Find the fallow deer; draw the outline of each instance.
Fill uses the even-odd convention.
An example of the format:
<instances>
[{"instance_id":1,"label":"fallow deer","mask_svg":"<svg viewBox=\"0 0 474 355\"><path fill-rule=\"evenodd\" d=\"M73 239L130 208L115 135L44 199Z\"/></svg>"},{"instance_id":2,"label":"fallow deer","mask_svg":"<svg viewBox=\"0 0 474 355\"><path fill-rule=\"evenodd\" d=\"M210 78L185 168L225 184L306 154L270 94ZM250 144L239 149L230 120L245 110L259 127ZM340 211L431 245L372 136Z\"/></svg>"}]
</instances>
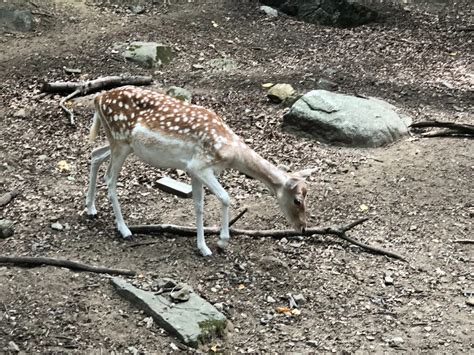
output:
<instances>
[{"instance_id":1,"label":"fallow deer","mask_svg":"<svg viewBox=\"0 0 474 355\"><path fill-rule=\"evenodd\" d=\"M312 173L312 169L291 174L284 172L260 156L242 141L217 114L205 108L172 98L166 95L132 86L126 86L102 93L95 98L95 112L90 133L91 142L97 137L100 126L104 127L109 144L92 151L90 178L86 203L88 215L96 215L95 200L97 172L101 164L110 158L110 162L105 178L118 230L124 238L131 236L131 232L124 221L116 192L117 177L127 156L132 152L142 161L159 168L172 168L184 170L190 175L192 182L192 195L195 207L197 234L197 245L202 255L207 256L212 254L205 241L203 228L203 185L207 186L221 203L221 229L218 244L219 248L225 248L229 240L229 196L216 178L216 174L227 168L232 168L263 182L276 197L283 213L296 230L303 231L307 227L305 218L307 186L303 179Z\"/></svg>"}]
</instances>

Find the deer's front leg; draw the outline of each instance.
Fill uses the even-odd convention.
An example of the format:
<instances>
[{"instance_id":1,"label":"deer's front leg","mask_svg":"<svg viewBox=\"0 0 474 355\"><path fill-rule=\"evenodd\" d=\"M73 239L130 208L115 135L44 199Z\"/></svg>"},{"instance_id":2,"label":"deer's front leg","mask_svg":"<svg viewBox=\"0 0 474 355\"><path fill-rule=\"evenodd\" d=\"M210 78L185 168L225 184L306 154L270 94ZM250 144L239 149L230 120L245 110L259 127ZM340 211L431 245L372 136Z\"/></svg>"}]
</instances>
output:
<instances>
[{"instance_id":1,"label":"deer's front leg","mask_svg":"<svg viewBox=\"0 0 474 355\"><path fill-rule=\"evenodd\" d=\"M89 182L88 190L86 200L87 215L91 216L96 216L97 212L95 205L95 198L96 190L97 176L100 165L110 157L110 146L105 146L96 149L92 151L91 156L91 164Z\"/></svg>"},{"instance_id":2,"label":"deer's front leg","mask_svg":"<svg viewBox=\"0 0 474 355\"><path fill-rule=\"evenodd\" d=\"M127 156L131 151L131 147L123 145L121 146L116 146L112 147L111 159L107 173L105 178L108 189L108 195L112 205L116 221L117 228L122 236L122 237L127 238L131 236L131 232L124 222L117 196L116 188L118 176Z\"/></svg>"},{"instance_id":3,"label":"deer's front leg","mask_svg":"<svg viewBox=\"0 0 474 355\"><path fill-rule=\"evenodd\" d=\"M220 248L223 249L227 247L230 238L229 231L229 209L230 199L228 194L218 181L211 169L206 171L202 173L202 179L205 184L210 190L219 200L221 203L221 225L220 238L217 243Z\"/></svg>"},{"instance_id":4,"label":"deer's front leg","mask_svg":"<svg viewBox=\"0 0 474 355\"><path fill-rule=\"evenodd\" d=\"M192 176L192 193L195 209L196 217L197 239L197 244L198 248L203 256L209 256L213 254L206 244L204 234L203 216L204 200L203 185L200 180L196 177Z\"/></svg>"}]
</instances>

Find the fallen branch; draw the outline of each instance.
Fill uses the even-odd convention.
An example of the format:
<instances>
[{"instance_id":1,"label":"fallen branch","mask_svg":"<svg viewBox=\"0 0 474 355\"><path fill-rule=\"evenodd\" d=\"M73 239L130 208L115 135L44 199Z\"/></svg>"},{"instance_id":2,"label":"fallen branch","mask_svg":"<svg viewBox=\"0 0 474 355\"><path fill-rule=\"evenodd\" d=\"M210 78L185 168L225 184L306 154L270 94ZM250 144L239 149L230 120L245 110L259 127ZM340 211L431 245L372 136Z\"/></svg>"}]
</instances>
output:
<instances>
[{"instance_id":1,"label":"fallen branch","mask_svg":"<svg viewBox=\"0 0 474 355\"><path fill-rule=\"evenodd\" d=\"M146 246L160 243L162 241L153 240L155 241L149 241L134 243L127 246L131 248L142 246ZM248 210L248 208L245 208L235 216L229 223L229 227L230 227L238 221Z\"/></svg>"},{"instance_id":2,"label":"fallen branch","mask_svg":"<svg viewBox=\"0 0 474 355\"><path fill-rule=\"evenodd\" d=\"M42 92L53 93L71 93L77 90L80 90L81 95L85 95L94 92L115 87L127 85L147 85L152 83L152 76L110 76L89 81L71 82L62 82L44 83L41 89Z\"/></svg>"},{"instance_id":3,"label":"fallen branch","mask_svg":"<svg viewBox=\"0 0 474 355\"><path fill-rule=\"evenodd\" d=\"M328 235L336 236L373 253L380 254L404 261L408 261L403 257L393 252L387 251L381 248L373 247L360 242L346 236L346 232L358 225L364 223L369 218L363 218L346 225L337 227L315 228L307 228L304 233L298 232L294 230L248 230L229 228L230 235L235 236L240 235L244 235L255 238L268 237L279 239L286 237L299 236ZM192 227L166 224L159 225L138 225L129 227L132 233L141 234L160 234L167 233L182 236L196 236L196 228ZM206 235L216 235L220 233L220 228L216 227L208 227L203 229Z\"/></svg>"},{"instance_id":4,"label":"fallen branch","mask_svg":"<svg viewBox=\"0 0 474 355\"><path fill-rule=\"evenodd\" d=\"M85 271L97 273L104 273L114 275L127 275L132 276L136 274L135 271L119 269L113 269L105 267L92 266L78 262L64 259L60 259L44 257L35 257L13 256L0 256L0 264L28 265L37 266L46 265L62 267L68 268L74 270Z\"/></svg>"},{"instance_id":5,"label":"fallen branch","mask_svg":"<svg viewBox=\"0 0 474 355\"><path fill-rule=\"evenodd\" d=\"M70 119L70 124L73 125L75 124L74 117L72 110L70 110L65 106L65 102L69 100L74 97L80 93L80 89L78 89L64 98L60 101L60 107L69 115Z\"/></svg>"},{"instance_id":6,"label":"fallen branch","mask_svg":"<svg viewBox=\"0 0 474 355\"><path fill-rule=\"evenodd\" d=\"M427 134L423 136L430 137L460 135L466 135L470 136L474 135L474 125L466 124L462 123L446 122L439 121L433 120L435 121L424 121L413 123L409 126L412 128L445 128L449 130L447 131L435 132L431 134Z\"/></svg>"},{"instance_id":7,"label":"fallen branch","mask_svg":"<svg viewBox=\"0 0 474 355\"><path fill-rule=\"evenodd\" d=\"M6 193L0 197L0 206L4 206L6 205L14 199L19 193L16 191L15 190Z\"/></svg>"},{"instance_id":8,"label":"fallen branch","mask_svg":"<svg viewBox=\"0 0 474 355\"><path fill-rule=\"evenodd\" d=\"M41 89L42 93L68 93L70 94L60 101L60 106L69 116L71 125L74 125L74 115L72 111L65 106L65 103L72 98L79 95L83 96L90 93L106 89L127 85L149 85L152 81L152 76L110 76L89 81L73 82L62 82L44 83Z\"/></svg>"},{"instance_id":9,"label":"fallen branch","mask_svg":"<svg viewBox=\"0 0 474 355\"><path fill-rule=\"evenodd\" d=\"M474 244L474 239L460 239L452 241L455 243L464 244Z\"/></svg>"}]
</instances>

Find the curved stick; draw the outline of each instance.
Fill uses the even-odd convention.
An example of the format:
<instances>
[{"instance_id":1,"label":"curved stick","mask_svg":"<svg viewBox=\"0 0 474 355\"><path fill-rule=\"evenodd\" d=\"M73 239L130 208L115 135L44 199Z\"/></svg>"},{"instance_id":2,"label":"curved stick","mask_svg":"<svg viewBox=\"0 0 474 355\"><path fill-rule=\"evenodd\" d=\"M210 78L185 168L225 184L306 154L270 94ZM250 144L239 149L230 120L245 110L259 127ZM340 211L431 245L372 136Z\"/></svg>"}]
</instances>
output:
<instances>
[{"instance_id":1,"label":"curved stick","mask_svg":"<svg viewBox=\"0 0 474 355\"><path fill-rule=\"evenodd\" d=\"M279 239L286 237L302 236L306 236L310 237L316 235L332 235L338 237L358 246L363 249L374 253L388 256L403 261L407 261L404 257L396 253L382 249L383 248L373 247L346 236L346 232L368 220L368 218L362 218L346 225L336 227L316 228L307 228L304 233L298 232L294 230L249 230L230 228L229 231L232 236L243 235L255 238L268 237ZM144 234L160 234L167 233L182 236L196 236L196 228L192 227L167 224L160 224L158 225L142 225L130 226L131 233ZM204 229L204 233L208 235L217 235L221 230L217 227L208 227ZM143 243L143 245L153 244L151 242ZM139 244L132 244L133 247L141 245Z\"/></svg>"},{"instance_id":2,"label":"curved stick","mask_svg":"<svg viewBox=\"0 0 474 355\"><path fill-rule=\"evenodd\" d=\"M35 257L13 256L0 256L0 264L28 265L38 266L45 265L63 267L75 270L83 271L87 271L97 273L105 273L113 275L128 275L132 276L136 274L135 271L119 269L113 269L105 267L92 266L78 262L64 259L60 259L44 257Z\"/></svg>"},{"instance_id":3,"label":"curved stick","mask_svg":"<svg viewBox=\"0 0 474 355\"><path fill-rule=\"evenodd\" d=\"M69 115L70 119L70 124L73 125L75 124L74 117L72 110L70 110L65 106L65 102L69 100L77 95L81 92L81 89L77 89L72 93L67 96L60 101L60 107Z\"/></svg>"}]
</instances>

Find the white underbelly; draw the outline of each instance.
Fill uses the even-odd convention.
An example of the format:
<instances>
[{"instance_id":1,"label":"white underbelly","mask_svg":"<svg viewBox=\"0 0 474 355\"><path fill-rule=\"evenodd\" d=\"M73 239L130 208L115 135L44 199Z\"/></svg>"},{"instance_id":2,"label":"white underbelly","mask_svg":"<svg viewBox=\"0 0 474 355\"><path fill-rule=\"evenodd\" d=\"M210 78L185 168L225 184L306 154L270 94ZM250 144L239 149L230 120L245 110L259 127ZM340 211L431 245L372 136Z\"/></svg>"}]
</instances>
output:
<instances>
[{"instance_id":1,"label":"white underbelly","mask_svg":"<svg viewBox=\"0 0 474 355\"><path fill-rule=\"evenodd\" d=\"M182 140L174 137L161 134L147 129L138 124L133 130L131 144L135 155L141 160L157 168L173 168L186 170L189 163L196 155L198 148L192 141Z\"/></svg>"}]
</instances>

